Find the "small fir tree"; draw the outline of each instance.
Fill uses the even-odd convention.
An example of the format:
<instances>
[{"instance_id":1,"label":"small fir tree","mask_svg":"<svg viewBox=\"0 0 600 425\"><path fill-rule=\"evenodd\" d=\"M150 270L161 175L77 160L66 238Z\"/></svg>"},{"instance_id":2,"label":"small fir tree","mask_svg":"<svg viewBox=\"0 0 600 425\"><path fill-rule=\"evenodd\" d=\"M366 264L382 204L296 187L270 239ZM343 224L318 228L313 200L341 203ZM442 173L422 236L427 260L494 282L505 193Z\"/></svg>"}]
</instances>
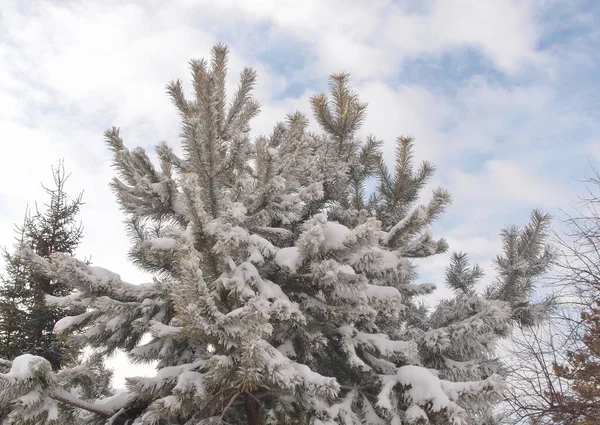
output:
<instances>
[{"instance_id":1,"label":"small fir tree","mask_svg":"<svg viewBox=\"0 0 600 425\"><path fill-rule=\"evenodd\" d=\"M494 360L494 342L524 317L536 317L536 307L528 304L533 275L551 258L542 233L548 218L537 213L527 228L506 231L506 255L498 258L499 280L484 296L474 291L481 270L469 267L464 255L456 255L448 272L448 282L457 292L456 298L441 303L431 315L415 297L433 292L435 285L415 283L416 273L412 260L446 252L448 243L431 235L429 227L451 202L448 192L437 188L427 204L417 205L420 193L435 169L428 162L415 167L412 157L413 139L399 138L394 167L389 169L382 156L382 143L372 136L361 142L356 133L365 117L366 106L350 88L348 74L332 75L329 95L315 95L310 102L323 134L308 134L306 117L293 113L268 136L249 140L249 123L260 108L250 95L257 75L250 68L242 71L240 85L228 106L225 89L227 49L221 45L213 47L211 62L191 61L194 98L185 98L180 81L169 84L168 91L181 115L183 156L179 157L164 143L156 147L161 166L157 170L143 149L127 150L116 128L105 133L119 177L111 184L128 219L134 246L130 254L133 262L158 276L153 282L137 285L125 283L113 272L83 263L66 254L53 254L48 261L25 247L19 257L39 273L77 288L76 294L60 299L64 305L89 305L87 312L60 320L54 330L108 354L121 347L134 362L158 361L154 377L127 378L127 392L85 405L98 423L169 424L316 424L485 423L502 388L500 361ZM1 378L0 402L11 403L16 415L28 414L43 424L59 402L82 408L83 402L73 396L65 397L58 378L40 357L21 356ZM367 198L364 185L372 177L379 181L376 191ZM152 340L141 342L150 333Z\"/></svg>"},{"instance_id":2,"label":"small fir tree","mask_svg":"<svg viewBox=\"0 0 600 425\"><path fill-rule=\"evenodd\" d=\"M53 333L54 324L61 318L82 311L71 307L66 309L46 304L45 296L62 297L67 295L73 290L65 282L51 279L27 266L20 258L5 251L6 275L2 277L2 285L0 289L0 358L11 359L26 352L46 358L51 364L54 371L58 369L64 361L71 361L77 357L78 351L72 344L68 346ZM73 255L82 237L82 225L75 220L82 204L81 194L73 200L69 199L64 187L68 178L61 161L53 172L54 188L44 188L50 199L44 211L36 209L34 214L26 214L23 226L19 230L19 246L27 246L42 258L50 258L51 253L60 252Z\"/></svg>"},{"instance_id":3,"label":"small fir tree","mask_svg":"<svg viewBox=\"0 0 600 425\"><path fill-rule=\"evenodd\" d=\"M110 383L112 372L105 367L103 357L95 352L83 356L81 345L66 342L53 333L54 326L61 319L70 315L83 313L86 306L63 302L71 296L72 288L63 281L55 279L37 271L18 256L5 251L6 275L2 279L0 290L0 358L0 372L14 371L13 358L19 366L19 359L36 359L32 364L32 373L44 382L42 388L48 387L49 382L56 382L64 390L59 396L69 399L75 394L81 401L94 400L112 394ZM54 188L44 188L50 199L44 212L36 208L34 215L26 214L23 226L19 228L19 247L25 247L40 258L49 258L52 254L61 252L72 256L82 237L82 225L75 219L82 204L82 194L73 199L69 198L65 190L65 184L68 178L61 160L57 168L53 170ZM14 407L0 396L0 424L11 423L27 425L42 423L47 419L66 425L79 425L89 412L64 403L54 407L45 402L39 402L27 397L15 401L19 407ZM44 373L52 378L47 382L41 377ZM43 412L41 417L36 413L38 409ZM34 364L42 365L37 370Z\"/></svg>"}]
</instances>

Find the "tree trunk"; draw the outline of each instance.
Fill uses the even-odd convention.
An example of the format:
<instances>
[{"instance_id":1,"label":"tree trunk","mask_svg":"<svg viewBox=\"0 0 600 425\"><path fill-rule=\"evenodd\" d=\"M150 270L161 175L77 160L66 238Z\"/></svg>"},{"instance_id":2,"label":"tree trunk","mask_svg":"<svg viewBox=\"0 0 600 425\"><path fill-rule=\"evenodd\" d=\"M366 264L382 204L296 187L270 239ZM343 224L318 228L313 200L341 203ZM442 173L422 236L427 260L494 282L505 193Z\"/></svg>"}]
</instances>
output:
<instances>
[{"instance_id":1,"label":"tree trunk","mask_svg":"<svg viewBox=\"0 0 600 425\"><path fill-rule=\"evenodd\" d=\"M245 402L246 412L248 420L248 425L260 425L258 412L258 408L256 400L252 396L252 395L244 391L243 397L244 395Z\"/></svg>"}]
</instances>

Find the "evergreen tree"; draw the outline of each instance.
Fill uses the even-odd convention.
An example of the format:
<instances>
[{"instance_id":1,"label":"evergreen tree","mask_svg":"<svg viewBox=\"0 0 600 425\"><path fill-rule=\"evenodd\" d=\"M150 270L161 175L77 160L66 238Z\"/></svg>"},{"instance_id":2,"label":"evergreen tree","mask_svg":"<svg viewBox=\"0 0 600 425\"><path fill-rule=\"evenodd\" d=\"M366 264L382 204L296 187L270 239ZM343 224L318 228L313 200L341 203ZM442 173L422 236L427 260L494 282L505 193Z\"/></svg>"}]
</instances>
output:
<instances>
[{"instance_id":1,"label":"evergreen tree","mask_svg":"<svg viewBox=\"0 0 600 425\"><path fill-rule=\"evenodd\" d=\"M476 265L471 267L465 253L454 253L447 271L446 284L456 293L454 298L440 302L426 322L424 344L421 357L427 367L438 370L440 375L451 381L480 381L497 376L505 377L508 372L506 365L496 356L496 345L500 338L508 337L514 325L525 328L537 325L547 318L547 314L554 302L551 297L538 303L531 301L537 279L549 270L555 258L555 252L547 243L550 217L536 210L532 212L530 222L521 229L511 226L501 232L505 252L495 259L496 280L481 291L477 292L478 283L483 276L483 271ZM494 416L493 405L477 402L476 409L468 411L469 423L494 423L501 419Z\"/></svg>"},{"instance_id":2,"label":"evergreen tree","mask_svg":"<svg viewBox=\"0 0 600 425\"><path fill-rule=\"evenodd\" d=\"M11 359L26 352L46 358L56 371L65 360L72 361L77 357L78 351L73 345L67 346L53 334L54 325L61 318L75 313L81 309L63 308L46 304L45 297L66 297L72 290L65 282L48 278L24 264L20 258L5 251L6 275L2 277L0 291L0 358ZM37 209L34 214L26 214L23 226L17 230L20 232L19 245L26 245L42 258L49 258L55 251L73 255L82 235L82 226L75 220L81 205L81 195L70 201L64 187L67 178L62 161L57 168L53 170L54 188L44 188L50 199L44 212Z\"/></svg>"},{"instance_id":3,"label":"evergreen tree","mask_svg":"<svg viewBox=\"0 0 600 425\"><path fill-rule=\"evenodd\" d=\"M32 292L28 284L28 275L25 267L20 260L4 250L3 259L4 257L6 275L0 276L0 358L12 359L23 353L27 353L31 347L29 340L29 335L26 331L24 324L32 305ZM23 228L19 228L18 246L24 243L24 233Z\"/></svg>"},{"instance_id":4,"label":"evergreen tree","mask_svg":"<svg viewBox=\"0 0 600 425\"><path fill-rule=\"evenodd\" d=\"M63 301L71 295L73 289L62 281L38 272L18 256L5 251L6 275L2 277L2 285L0 289L0 373L10 371L14 363L3 359L31 359L38 359L46 373L53 371L52 378L63 390L62 397L69 400L75 395L84 402L112 395L110 383L113 372L105 368L103 357L97 353L82 354L82 346L60 339L53 332L56 323L65 316L83 313L86 307ZM35 214L26 214L23 226L19 228L18 246L27 248L41 258L49 258L54 253L61 252L72 256L82 237L82 225L75 220L81 205L82 194L70 200L64 188L68 177L61 162L53 172L54 188L45 188L50 199L44 212L36 207ZM20 399L25 410L14 409L4 400L0 402L0 423L37 424L49 418L55 418L55 422L64 425L79 425L89 412L64 403L51 409L47 403L36 404L34 400L26 398ZM33 412L40 408L46 416L42 419ZM43 387L47 386L49 382L44 382Z\"/></svg>"},{"instance_id":5,"label":"evergreen tree","mask_svg":"<svg viewBox=\"0 0 600 425\"><path fill-rule=\"evenodd\" d=\"M323 134L308 134L306 117L298 113L289 115L269 136L249 140L249 123L260 108L250 95L257 75L247 68L229 106L225 90L227 49L220 44L213 48L211 62L191 61L194 98L185 98L180 81L170 83L167 89L181 115L183 157L178 156L164 143L156 147L161 166L157 170L143 149L128 150L115 127L105 133L119 175L111 184L127 217L134 246L129 255L136 264L157 275L153 282L137 285L123 282L117 274L56 252L47 260L26 247L19 256L37 272L77 288L77 293L61 300L66 305L89 305L85 313L61 319L54 330L108 354L121 347L134 362L158 361L156 376L127 378L127 392L91 403L67 396L47 363L39 357L20 356L0 378L0 402L11 403L14 419L24 414L46 423L59 402L93 411L96 423L173 424L316 424L484 423L502 392L501 363L494 359L494 344L514 324L538 317L541 307L529 303L533 277L552 257L543 240L547 217L537 213L525 229L509 228L505 233L505 255L498 258L499 281L482 296L474 288L481 271L468 265L464 255L456 255L448 272L448 282L457 292L456 298L441 303L431 315L415 297L433 292L435 285L415 283L417 276L412 260L446 252L446 240L434 238L428 228L450 203L449 193L437 188L427 204L417 205L420 193L435 169L430 163L413 164L411 138L399 138L395 164L391 170L382 158L382 143L372 136L363 141L356 137L367 107L350 88L347 74L332 75L329 93L312 97L313 111ZM364 185L372 177L380 181L375 193L367 198Z\"/></svg>"}]
</instances>

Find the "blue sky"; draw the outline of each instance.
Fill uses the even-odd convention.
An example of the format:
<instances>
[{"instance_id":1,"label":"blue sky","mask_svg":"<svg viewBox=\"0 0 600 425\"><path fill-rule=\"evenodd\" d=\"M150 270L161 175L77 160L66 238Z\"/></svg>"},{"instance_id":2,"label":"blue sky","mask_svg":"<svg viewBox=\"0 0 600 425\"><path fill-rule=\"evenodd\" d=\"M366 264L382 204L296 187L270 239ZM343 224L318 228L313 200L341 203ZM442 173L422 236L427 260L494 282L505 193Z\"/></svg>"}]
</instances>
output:
<instances>
[{"instance_id":1,"label":"blue sky","mask_svg":"<svg viewBox=\"0 0 600 425\"><path fill-rule=\"evenodd\" d=\"M560 218L560 209L569 209L585 187L579 182L600 159L600 28L600 3L596 1L512 0L345 1L153 0L134 2L107 0L22 1L3 0L0 10L0 128L3 164L0 168L0 245L12 244L13 223L21 221L26 205L44 199L40 182L50 181L50 166L62 158L71 174L70 188L73 194L85 189L83 214L86 238L79 251L81 256L91 256L94 263L111 269L132 281L147 279L124 259L128 244L108 182L112 176L109 151L102 142L102 131L113 125L121 127L127 146L151 148L162 140L178 145L178 118L165 93L165 83L180 77L189 89L187 61L209 55L210 46L221 41L231 46L230 87L234 87L239 71L248 64L259 71L257 94L263 113L254 121L253 134L267 134L275 123L296 109L310 114L309 97L327 88L327 75L342 71L351 73L355 88L370 106L362 135L372 134L385 141L386 151L392 153L396 136L411 134L416 137L416 159L434 161L438 171L430 187L441 185L453 192L454 205L433 230L448 239L452 250L464 250L485 267L492 279L491 259L499 252L499 230L508 223L524 224L532 208L538 207ZM421 279L441 284L447 255L422 262Z\"/></svg>"}]
</instances>

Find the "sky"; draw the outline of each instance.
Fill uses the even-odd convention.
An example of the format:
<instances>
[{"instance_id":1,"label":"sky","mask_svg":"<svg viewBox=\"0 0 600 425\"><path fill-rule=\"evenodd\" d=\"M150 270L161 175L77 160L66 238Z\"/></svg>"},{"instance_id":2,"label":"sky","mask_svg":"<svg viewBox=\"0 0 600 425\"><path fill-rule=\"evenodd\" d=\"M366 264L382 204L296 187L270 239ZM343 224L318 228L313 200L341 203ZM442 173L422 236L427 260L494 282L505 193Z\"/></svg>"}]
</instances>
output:
<instances>
[{"instance_id":1,"label":"sky","mask_svg":"<svg viewBox=\"0 0 600 425\"><path fill-rule=\"evenodd\" d=\"M500 230L508 224L524 225L534 207L554 215L554 226L560 231L560 220L586 188L582 181L600 159L600 26L600 3L594 0L411 0L403 1L381 0L212 0L131 1L99 0L2 0L0 10L0 140L2 164L0 171L0 246L12 246L15 223L21 223L26 207L45 201L42 183L51 184L51 167L62 158L71 175L66 188L73 196L84 190L81 218L85 235L77 255L116 272L132 284L150 279L127 262L128 240L124 232L123 217L107 184L114 175L109 151L103 140L104 129L119 126L127 146L151 150L163 139L176 148L179 143L179 119L164 90L170 80L181 79L190 93L188 60L209 56L211 46L220 41L230 46L229 87L231 93L244 66L251 66L259 72L255 95L261 104L261 113L253 122L252 135L266 134L289 113L298 110L311 116L311 129L319 130L310 112L309 97L326 89L330 73L350 72L353 87L370 106L360 136L376 135L391 158L398 135L415 136L415 159L433 161L438 171L423 195L426 202L432 187L443 186L453 194L453 205L434 227L434 235L447 238L451 251L465 251L485 269L488 282L494 279L492 260L501 250ZM449 254L421 261L419 281L435 283L441 288ZM121 355L110 361L119 377L148 373L148 368L128 366Z\"/></svg>"}]
</instances>

